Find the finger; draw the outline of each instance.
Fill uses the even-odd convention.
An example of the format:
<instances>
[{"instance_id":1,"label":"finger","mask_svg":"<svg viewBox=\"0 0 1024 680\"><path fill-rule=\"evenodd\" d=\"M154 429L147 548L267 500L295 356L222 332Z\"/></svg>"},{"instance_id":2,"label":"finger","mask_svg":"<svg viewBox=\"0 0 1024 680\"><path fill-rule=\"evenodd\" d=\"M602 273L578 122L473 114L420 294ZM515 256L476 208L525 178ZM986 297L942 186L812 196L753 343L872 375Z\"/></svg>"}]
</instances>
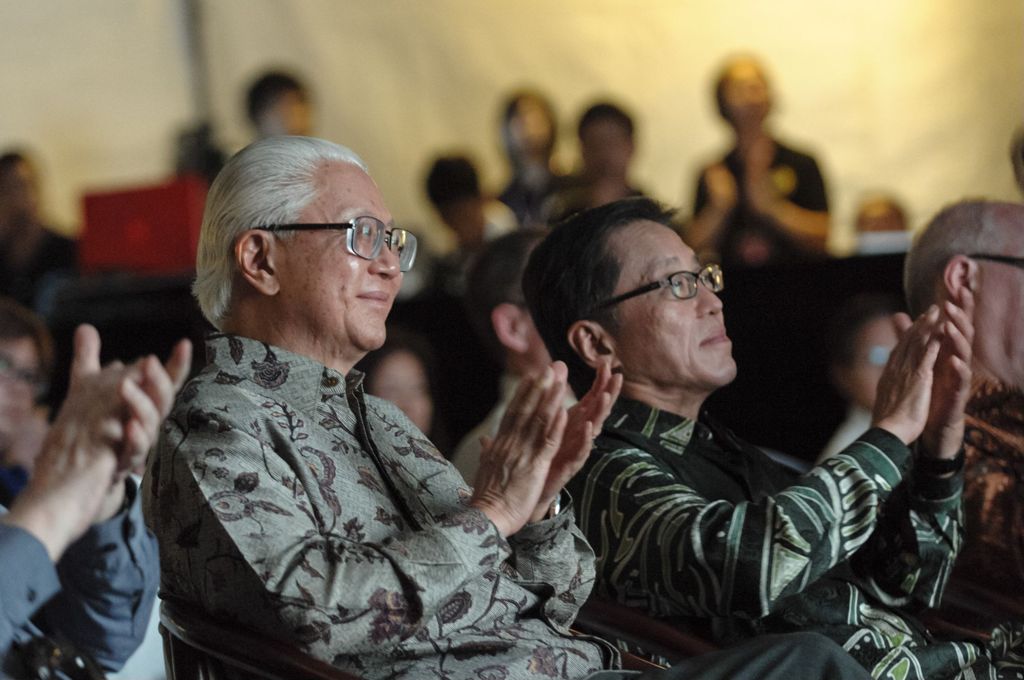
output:
<instances>
[{"instance_id":1,"label":"finger","mask_svg":"<svg viewBox=\"0 0 1024 680\"><path fill-rule=\"evenodd\" d=\"M154 356L150 356L142 363L142 375L143 379L141 385L158 413L161 420L168 414L172 406L177 389L171 376Z\"/></svg>"},{"instance_id":2,"label":"finger","mask_svg":"<svg viewBox=\"0 0 1024 680\"><path fill-rule=\"evenodd\" d=\"M182 339L175 346L170 357L164 366L173 386L173 392L176 393L182 386L187 378L191 367L193 348L192 343L187 339Z\"/></svg>"},{"instance_id":3,"label":"finger","mask_svg":"<svg viewBox=\"0 0 1024 680\"><path fill-rule=\"evenodd\" d=\"M528 418L532 415L544 390L552 378L551 368L549 367L539 376L527 377L522 379L502 419L499 430L505 432L525 426Z\"/></svg>"},{"instance_id":4,"label":"finger","mask_svg":"<svg viewBox=\"0 0 1024 680\"><path fill-rule=\"evenodd\" d=\"M73 355L70 379L72 388L86 376L98 373L100 369L100 363L99 359L101 343L98 331L92 325L82 324L76 328L73 340Z\"/></svg>"},{"instance_id":5,"label":"finger","mask_svg":"<svg viewBox=\"0 0 1024 680\"><path fill-rule=\"evenodd\" d=\"M162 414L147 392L142 389L132 380L124 379L119 387L119 395L127 406L130 418L140 426L148 436L155 438L157 430L163 418Z\"/></svg>"},{"instance_id":6,"label":"finger","mask_svg":"<svg viewBox=\"0 0 1024 680\"><path fill-rule=\"evenodd\" d=\"M901 338L911 327L913 322L909 316L905 313L901 312L894 314L892 318L897 328L898 334Z\"/></svg>"},{"instance_id":7,"label":"finger","mask_svg":"<svg viewBox=\"0 0 1024 680\"><path fill-rule=\"evenodd\" d=\"M105 442L112 447L116 447L122 441L124 434L124 428L120 418L108 417L96 422L96 435L99 440Z\"/></svg>"},{"instance_id":8,"label":"finger","mask_svg":"<svg viewBox=\"0 0 1024 680\"><path fill-rule=\"evenodd\" d=\"M565 399L564 391L566 386L563 375L559 378L556 370L552 383L544 392L538 403L534 414L530 422L533 426L532 431L534 438L542 437L546 440L550 439L552 429L557 419L563 415L567 415L564 405Z\"/></svg>"},{"instance_id":9,"label":"finger","mask_svg":"<svg viewBox=\"0 0 1024 680\"><path fill-rule=\"evenodd\" d=\"M544 437L544 446L542 450L543 458L553 458L555 454L559 452L568 419L568 414L565 408L560 408L553 415L549 425L545 430Z\"/></svg>"},{"instance_id":10,"label":"finger","mask_svg":"<svg viewBox=\"0 0 1024 680\"><path fill-rule=\"evenodd\" d=\"M122 465L118 468L140 475L144 473L148 453L154 440L147 435L145 428L137 421L131 419L125 428L125 434L122 461Z\"/></svg>"}]
</instances>

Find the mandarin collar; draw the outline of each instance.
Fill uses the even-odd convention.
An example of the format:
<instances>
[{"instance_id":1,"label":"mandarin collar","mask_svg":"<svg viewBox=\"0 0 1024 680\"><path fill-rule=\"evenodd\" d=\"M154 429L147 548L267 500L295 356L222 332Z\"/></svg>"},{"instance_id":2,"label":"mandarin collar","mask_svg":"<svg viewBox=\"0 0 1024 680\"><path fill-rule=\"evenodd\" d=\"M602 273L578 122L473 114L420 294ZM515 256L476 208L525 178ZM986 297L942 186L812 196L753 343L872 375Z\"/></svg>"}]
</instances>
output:
<instances>
[{"instance_id":1,"label":"mandarin collar","mask_svg":"<svg viewBox=\"0 0 1024 680\"><path fill-rule=\"evenodd\" d=\"M206 337L207 361L219 369L214 381L224 384L250 383L258 392L275 396L312 415L319 404L334 396L343 396L348 391L362 395L363 374L354 368L346 375L311 358L268 343L238 335L217 333Z\"/></svg>"},{"instance_id":2,"label":"mandarin collar","mask_svg":"<svg viewBox=\"0 0 1024 680\"><path fill-rule=\"evenodd\" d=\"M639 436L672 453L681 454L692 439L695 430L704 427L693 420L673 413L661 410L645 403L621 396L616 402L604 425L604 433L610 436L630 434L630 439Z\"/></svg>"}]
</instances>

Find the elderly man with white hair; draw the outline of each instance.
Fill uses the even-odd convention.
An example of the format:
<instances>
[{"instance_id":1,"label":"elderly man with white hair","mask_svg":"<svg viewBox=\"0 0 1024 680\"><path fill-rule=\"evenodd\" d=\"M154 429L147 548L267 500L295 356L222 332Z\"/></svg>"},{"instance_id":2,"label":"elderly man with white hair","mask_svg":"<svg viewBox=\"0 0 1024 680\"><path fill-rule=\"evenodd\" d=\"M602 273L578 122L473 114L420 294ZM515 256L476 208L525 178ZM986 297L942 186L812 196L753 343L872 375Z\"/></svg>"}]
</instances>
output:
<instances>
[{"instance_id":1,"label":"elderly man with white hair","mask_svg":"<svg viewBox=\"0 0 1024 680\"><path fill-rule=\"evenodd\" d=\"M976 300L973 323L976 329L973 355L975 378L966 411L964 508L966 521L965 544L958 559L955 577L989 588L996 586L1022 603L1024 588L1024 486L1020 483L1024 472L1024 239L1024 204L970 200L950 205L937 214L916 241L905 262L905 285L909 306L914 312L956 297L965 289L972 292Z\"/></svg>"},{"instance_id":2,"label":"elderly man with white hair","mask_svg":"<svg viewBox=\"0 0 1024 680\"><path fill-rule=\"evenodd\" d=\"M604 370L572 411L563 408L567 369L560 362L521 384L496 435L486 448L472 488L395 406L364 394L361 375L351 366L385 340L385 320L416 250L415 236L395 226L378 188L353 152L322 140L277 136L256 142L231 158L211 187L202 230L195 291L205 315L223 332L209 339L209 365L183 390L165 428L149 470L145 509L160 543L163 594L287 642L343 669L368 677L461 678L622 677L614 648L595 638L574 635L568 630L594 579L593 554L577 528L563 485L582 463L622 383ZM840 649L818 636L773 639L689 662L668 677L794 677L866 677Z\"/></svg>"}]
</instances>

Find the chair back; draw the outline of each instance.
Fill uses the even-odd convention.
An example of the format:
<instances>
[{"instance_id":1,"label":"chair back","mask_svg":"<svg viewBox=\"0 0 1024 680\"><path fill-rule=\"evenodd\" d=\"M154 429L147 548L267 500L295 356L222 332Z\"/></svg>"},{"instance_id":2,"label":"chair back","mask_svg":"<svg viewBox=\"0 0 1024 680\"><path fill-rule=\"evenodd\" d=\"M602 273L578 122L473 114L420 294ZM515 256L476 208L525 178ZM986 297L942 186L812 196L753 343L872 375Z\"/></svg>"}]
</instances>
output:
<instances>
[{"instance_id":1,"label":"chair back","mask_svg":"<svg viewBox=\"0 0 1024 680\"><path fill-rule=\"evenodd\" d=\"M167 680L230 680L240 678L260 678L268 680L359 680L359 678L312 657L291 646L238 625L215 619L194 606L177 601L163 600L160 606L160 630L163 637Z\"/></svg>"}]
</instances>

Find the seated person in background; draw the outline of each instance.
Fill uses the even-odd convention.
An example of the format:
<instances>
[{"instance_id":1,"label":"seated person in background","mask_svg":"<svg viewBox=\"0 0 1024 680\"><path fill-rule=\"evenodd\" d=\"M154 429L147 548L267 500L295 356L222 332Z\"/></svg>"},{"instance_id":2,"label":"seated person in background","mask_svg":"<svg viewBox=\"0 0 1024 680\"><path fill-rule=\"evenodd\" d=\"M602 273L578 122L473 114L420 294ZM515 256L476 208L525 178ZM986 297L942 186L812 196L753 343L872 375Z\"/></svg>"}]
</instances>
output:
<instances>
[{"instance_id":1,"label":"seated person in background","mask_svg":"<svg viewBox=\"0 0 1024 680\"><path fill-rule=\"evenodd\" d=\"M573 636L568 627L591 589L593 555L575 527L568 499L558 503L564 482L578 469L618 390L619 382L605 370L571 413L564 411L565 366L554 363L538 380L524 380L497 435L486 450L472 489L416 427L392 404L364 395L361 375L351 366L385 340L385 321L403 278L416 254L416 237L397 227L361 160L347 149L322 140L276 136L252 144L230 159L210 189L200 240L195 289L203 313L222 332L209 340L211 362L181 393L151 461L145 493L147 517L160 539L162 594L248 626L343 669L367 677L533 678L543 676L575 679L617 665L612 647L595 638ZM760 654L750 664L777 664L778 670L748 677L786 678L798 663L808 677L863 677L834 646L818 646L816 637L777 641L746 654ZM724 652L685 671L710 663L735 668L735 654Z\"/></svg>"},{"instance_id":2,"label":"seated person in background","mask_svg":"<svg viewBox=\"0 0 1024 680\"><path fill-rule=\"evenodd\" d=\"M513 175L499 195L499 200L512 210L519 224L526 227L535 227L543 224L543 207L549 196L559 188L563 179L553 165L553 156L557 135L557 123L552 105L539 91L523 90L512 94L506 102L503 112L501 131L502 143Z\"/></svg>"},{"instance_id":3,"label":"seated person in background","mask_svg":"<svg viewBox=\"0 0 1024 680\"><path fill-rule=\"evenodd\" d=\"M527 304L552 356L567 363L573 387L609 369L623 376L623 389L587 462L568 487L579 506L578 521L597 552L599 592L659 616L685 618L708 627L718 640L782 631L814 630L840 643L876 677L953 678L968 670L975 677L1015 678L1021 672L1019 632L1000 630L987 647L975 642L936 642L907 611L937 604L963 535L960 517L963 411L970 385L972 297L966 289L911 323L901 315L903 334L880 381L872 427L843 452L800 478L701 413L707 396L733 380L736 370L717 292L724 286L719 267L703 264L671 228L670 216L652 201L632 199L588 211L560 225L533 251L523 278Z\"/></svg>"},{"instance_id":4,"label":"seated person in background","mask_svg":"<svg viewBox=\"0 0 1024 680\"><path fill-rule=\"evenodd\" d=\"M76 267L76 244L74 240L61 236L44 226L40 208L40 194L36 167L22 151L12 150L0 155L0 295L12 297L21 304L38 309L45 304L46 288L60 276L73 274Z\"/></svg>"},{"instance_id":5,"label":"seated person in background","mask_svg":"<svg viewBox=\"0 0 1024 680\"><path fill-rule=\"evenodd\" d=\"M553 195L546 210L551 224L571 214L627 197L640 196L644 193L630 183L630 168L635 150L634 120L622 107L610 102L599 102L589 107L580 118L577 130L579 141L582 167L579 175L566 180L567 187Z\"/></svg>"},{"instance_id":6,"label":"seated person in background","mask_svg":"<svg viewBox=\"0 0 1024 680\"><path fill-rule=\"evenodd\" d=\"M69 642L75 649L66 651L112 671L120 667L142 640L157 588L156 542L143 526L135 485L127 474L141 465L172 402L174 393L184 380L191 360L187 341L177 347L165 369L152 356L125 367L118 363L99 369L99 338L94 328L83 326L77 330L69 394L44 441L29 484L0 517L0 563L4 564L0 586L0 667L3 677L64 677L73 667L49 675L34 672L34 664L52 649L54 642L41 636L53 636L62 647Z\"/></svg>"},{"instance_id":7,"label":"seated person in background","mask_svg":"<svg viewBox=\"0 0 1024 680\"><path fill-rule=\"evenodd\" d=\"M752 267L817 258L824 255L829 229L829 213L824 182L815 159L774 139L765 123L772 106L772 97L763 67L753 57L741 56L727 62L716 80L714 92L718 112L735 134L735 146L722 160L704 169L698 179L692 219L685 232L687 240L704 261L718 261L725 267Z\"/></svg>"},{"instance_id":8,"label":"seated person in background","mask_svg":"<svg viewBox=\"0 0 1024 680\"><path fill-rule=\"evenodd\" d=\"M279 135L308 135L312 133L313 123L313 108L310 94L306 85L294 75L280 71L269 71L264 73L251 83L246 94L246 113L258 138Z\"/></svg>"},{"instance_id":9,"label":"seated person in background","mask_svg":"<svg viewBox=\"0 0 1024 680\"><path fill-rule=\"evenodd\" d=\"M967 406L966 463L964 494L967 537L953 577L988 588L997 588L1000 594L1024 602L1024 401L1024 205L973 200L959 202L939 212L918 238L906 259L904 282L911 312L957 297L964 288L972 292L976 301L973 322L975 327L974 364L975 379Z\"/></svg>"},{"instance_id":10,"label":"seated person in background","mask_svg":"<svg viewBox=\"0 0 1024 680\"><path fill-rule=\"evenodd\" d=\"M467 316L473 328L493 357L500 362L504 369L499 388L499 400L484 420L466 435L458 445L451 461L468 482L476 478L483 446L481 438L495 436L505 412L523 377L539 375L552 362L526 308L521 289L522 272L532 248L543 239L545 232L538 230L522 230L501 237L492 242L475 262L469 274L465 304Z\"/></svg>"},{"instance_id":11,"label":"seated person in background","mask_svg":"<svg viewBox=\"0 0 1024 680\"><path fill-rule=\"evenodd\" d=\"M445 429L437 417L435 409L435 396L438 392L435 355L425 337L403 328L391 327L387 331L387 339L380 349L370 352L355 368L363 373L366 393L392 403L399 408L420 431L426 434L440 451L447 452Z\"/></svg>"},{"instance_id":12,"label":"seated person in background","mask_svg":"<svg viewBox=\"0 0 1024 680\"><path fill-rule=\"evenodd\" d=\"M892 350L897 344L899 335L894 315L901 311L901 305L894 297L883 295L859 295L847 301L831 321L826 333L826 343L829 354L829 379L848 405L847 416L825 446L817 461L819 464L846 448L871 426L872 416L879 380Z\"/></svg>"},{"instance_id":13,"label":"seated person in background","mask_svg":"<svg viewBox=\"0 0 1024 680\"><path fill-rule=\"evenodd\" d=\"M46 392L53 365L53 343L49 332L42 320L26 308L7 298L0 298L0 505L8 505L25 485L42 448L42 443L48 429L46 409L38 404Z\"/></svg>"},{"instance_id":14,"label":"seated person in background","mask_svg":"<svg viewBox=\"0 0 1024 680\"><path fill-rule=\"evenodd\" d=\"M856 212L855 224L857 243L855 252L859 255L868 255L907 252L912 241L912 234L909 230L904 209L895 198L885 195L875 195L862 200Z\"/></svg>"},{"instance_id":15,"label":"seated person in background","mask_svg":"<svg viewBox=\"0 0 1024 680\"><path fill-rule=\"evenodd\" d=\"M444 224L455 238L454 248L436 264L434 273L435 285L452 295L463 295L466 283L466 273L473 259L483 248L486 242L517 227L514 216L503 203L486 198L481 190L477 170L469 159L463 156L438 157L432 164L426 179L426 189L428 197Z\"/></svg>"}]
</instances>

